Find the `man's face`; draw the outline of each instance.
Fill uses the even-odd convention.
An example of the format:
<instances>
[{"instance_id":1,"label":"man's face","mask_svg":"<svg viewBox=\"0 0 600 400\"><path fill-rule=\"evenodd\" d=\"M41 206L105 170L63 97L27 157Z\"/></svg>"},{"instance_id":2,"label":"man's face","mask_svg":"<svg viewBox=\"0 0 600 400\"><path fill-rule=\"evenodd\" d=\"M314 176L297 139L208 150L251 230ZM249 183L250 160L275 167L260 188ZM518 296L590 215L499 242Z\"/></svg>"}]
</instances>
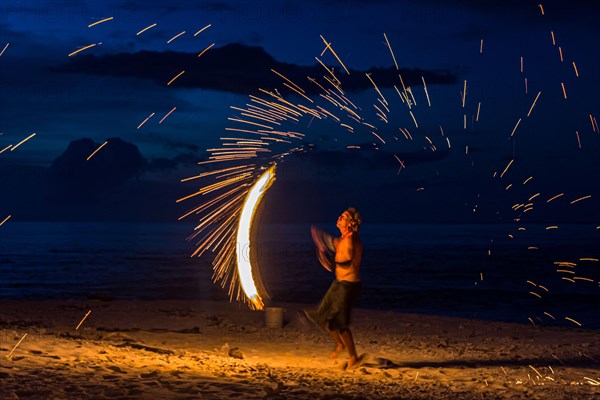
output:
<instances>
[{"instance_id":1,"label":"man's face","mask_svg":"<svg viewBox=\"0 0 600 400\"><path fill-rule=\"evenodd\" d=\"M347 228L349 224L350 214L349 216L348 212L343 212L338 218L336 226L341 230Z\"/></svg>"}]
</instances>

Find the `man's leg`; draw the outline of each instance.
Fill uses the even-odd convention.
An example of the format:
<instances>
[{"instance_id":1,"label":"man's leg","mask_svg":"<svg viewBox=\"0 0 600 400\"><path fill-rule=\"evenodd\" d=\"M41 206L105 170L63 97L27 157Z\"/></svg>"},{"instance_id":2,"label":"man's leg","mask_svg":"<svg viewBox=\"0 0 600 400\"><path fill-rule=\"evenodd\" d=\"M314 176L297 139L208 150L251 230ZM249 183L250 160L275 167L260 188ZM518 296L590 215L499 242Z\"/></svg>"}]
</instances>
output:
<instances>
[{"instance_id":1,"label":"man's leg","mask_svg":"<svg viewBox=\"0 0 600 400\"><path fill-rule=\"evenodd\" d=\"M345 330L339 331L339 335L343 344L346 348L348 352L348 368L352 367L357 363L358 359L352 334L349 329L343 329Z\"/></svg>"},{"instance_id":2,"label":"man's leg","mask_svg":"<svg viewBox=\"0 0 600 400\"><path fill-rule=\"evenodd\" d=\"M333 359L337 358L337 357L341 351L343 351L345 347L343 342L339 331L337 330L330 330L330 333L332 337L336 343L336 347L333 352L330 353L329 358Z\"/></svg>"}]
</instances>

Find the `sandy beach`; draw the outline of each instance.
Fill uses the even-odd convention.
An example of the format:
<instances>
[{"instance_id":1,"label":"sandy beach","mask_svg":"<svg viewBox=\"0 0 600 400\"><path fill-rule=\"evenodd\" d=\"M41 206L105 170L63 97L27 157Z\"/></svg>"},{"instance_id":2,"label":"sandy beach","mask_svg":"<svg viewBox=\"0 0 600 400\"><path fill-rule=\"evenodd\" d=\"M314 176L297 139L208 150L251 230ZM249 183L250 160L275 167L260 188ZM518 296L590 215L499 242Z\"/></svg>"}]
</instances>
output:
<instances>
[{"instance_id":1,"label":"sandy beach","mask_svg":"<svg viewBox=\"0 0 600 400\"><path fill-rule=\"evenodd\" d=\"M303 317L301 311L306 305L285 303L285 319L282 329L265 327L265 312L249 310L244 304L195 301L1 300L0 305L0 378L2 399L218 399L231 397L265 399L518 399L600 399L600 337L596 331L545 327L359 309L353 314L353 332L359 353L367 353L364 365L352 370L343 369L345 354L333 361L327 357L333 346L329 337Z\"/></svg>"}]
</instances>

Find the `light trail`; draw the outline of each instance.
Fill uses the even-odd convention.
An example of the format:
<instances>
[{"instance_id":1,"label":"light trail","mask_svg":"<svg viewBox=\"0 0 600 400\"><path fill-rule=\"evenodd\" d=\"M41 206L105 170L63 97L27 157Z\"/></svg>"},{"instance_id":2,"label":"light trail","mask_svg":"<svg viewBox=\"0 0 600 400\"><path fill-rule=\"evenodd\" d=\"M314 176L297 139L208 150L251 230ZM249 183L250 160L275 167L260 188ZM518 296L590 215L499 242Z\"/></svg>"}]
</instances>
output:
<instances>
[{"instance_id":1,"label":"light trail","mask_svg":"<svg viewBox=\"0 0 600 400\"><path fill-rule=\"evenodd\" d=\"M86 159L88 161L101 149L105 146L107 145L108 141L106 141L101 145L89 155Z\"/></svg>"},{"instance_id":2,"label":"light trail","mask_svg":"<svg viewBox=\"0 0 600 400\"><path fill-rule=\"evenodd\" d=\"M12 358L13 353L26 337L28 334L29 333L25 333L22 337L7 356L8 359Z\"/></svg>"},{"instance_id":3,"label":"light trail","mask_svg":"<svg viewBox=\"0 0 600 400\"><path fill-rule=\"evenodd\" d=\"M257 288L253 276L253 271L250 257L244 257L239 250L241 246L246 246L250 250L251 244L250 233L254 216L261 200L266 192L275 180L275 165L273 165L260 176L249 191L245 199L240 214L237 232L236 250L237 272L241 286L252 307L259 310L264 307L262 297Z\"/></svg>"},{"instance_id":4,"label":"light trail","mask_svg":"<svg viewBox=\"0 0 600 400\"><path fill-rule=\"evenodd\" d=\"M153 24L152 24L144 28L138 32L137 31L136 36L138 36L144 32L148 30L157 26L157 24L155 23Z\"/></svg>"},{"instance_id":5,"label":"light trail","mask_svg":"<svg viewBox=\"0 0 600 400\"><path fill-rule=\"evenodd\" d=\"M181 36L185 34L187 32L183 31L178 34L174 36L165 43L169 44L176 39Z\"/></svg>"},{"instance_id":6,"label":"light trail","mask_svg":"<svg viewBox=\"0 0 600 400\"><path fill-rule=\"evenodd\" d=\"M89 45L88 45L81 48L69 54L68 57L74 56L75 55L83 51L93 47L99 44L94 43Z\"/></svg>"},{"instance_id":7,"label":"light trail","mask_svg":"<svg viewBox=\"0 0 600 400\"><path fill-rule=\"evenodd\" d=\"M185 71L181 71L181 72L171 79L167 84L167 86L169 86L178 78L185 73Z\"/></svg>"},{"instance_id":8,"label":"light trail","mask_svg":"<svg viewBox=\"0 0 600 400\"><path fill-rule=\"evenodd\" d=\"M91 310L89 310L84 316L75 329L76 330L78 330L80 327L90 314L91 312Z\"/></svg>"},{"instance_id":9,"label":"light trail","mask_svg":"<svg viewBox=\"0 0 600 400\"><path fill-rule=\"evenodd\" d=\"M176 107L172 107L174 108L170 110L159 122L159 124L163 124L161 123L172 113L176 110Z\"/></svg>"},{"instance_id":10,"label":"light trail","mask_svg":"<svg viewBox=\"0 0 600 400\"><path fill-rule=\"evenodd\" d=\"M196 36L205 30L211 27L213 25L209 24L207 25L206 26L202 28L193 35L194 37Z\"/></svg>"},{"instance_id":11,"label":"light trail","mask_svg":"<svg viewBox=\"0 0 600 400\"><path fill-rule=\"evenodd\" d=\"M93 23L89 25L88 24L88 28L90 28L97 25L105 22L110 21L114 19L113 17L110 17L103 19Z\"/></svg>"},{"instance_id":12,"label":"light trail","mask_svg":"<svg viewBox=\"0 0 600 400\"><path fill-rule=\"evenodd\" d=\"M7 42L3 49L2 50L1 52L0 50L0 57L1 57L9 46L10 43Z\"/></svg>"},{"instance_id":13,"label":"light trail","mask_svg":"<svg viewBox=\"0 0 600 400\"><path fill-rule=\"evenodd\" d=\"M8 215L1 223L0 221L0 226L1 226L8 221L11 217L11 215Z\"/></svg>"},{"instance_id":14,"label":"light trail","mask_svg":"<svg viewBox=\"0 0 600 400\"><path fill-rule=\"evenodd\" d=\"M574 204L584 200L588 199L592 197L591 195L586 195L588 196L584 196L575 200L571 201L570 204Z\"/></svg>"},{"instance_id":15,"label":"light trail","mask_svg":"<svg viewBox=\"0 0 600 400\"><path fill-rule=\"evenodd\" d=\"M214 43L213 43L207 47L198 54L197 57L198 58L202 56L204 54L216 44Z\"/></svg>"},{"instance_id":16,"label":"light trail","mask_svg":"<svg viewBox=\"0 0 600 400\"><path fill-rule=\"evenodd\" d=\"M399 70L398 64L397 62L391 46L386 34L387 33L383 33L386 43L391 54L397 71Z\"/></svg>"},{"instance_id":17,"label":"light trail","mask_svg":"<svg viewBox=\"0 0 600 400\"><path fill-rule=\"evenodd\" d=\"M137 129L140 129L151 117L155 115L154 111L153 113L152 113L138 125Z\"/></svg>"},{"instance_id":18,"label":"light trail","mask_svg":"<svg viewBox=\"0 0 600 400\"><path fill-rule=\"evenodd\" d=\"M529 111L527 115L527 117L529 117L534 108L536 103L538 99L541 94L541 91L539 91L531 106Z\"/></svg>"},{"instance_id":19,"label":"light trail","mask_svg":"<svg viewBox=\"0 0 600 400\"><path fill-rule=\"evenodd\" d=\"M31 135L21 141L17 144L11 148L10 149L11 153L13 151L23 144L27 141L36 136L36 133L32 133Z\"/></svg>"}]
</instances>

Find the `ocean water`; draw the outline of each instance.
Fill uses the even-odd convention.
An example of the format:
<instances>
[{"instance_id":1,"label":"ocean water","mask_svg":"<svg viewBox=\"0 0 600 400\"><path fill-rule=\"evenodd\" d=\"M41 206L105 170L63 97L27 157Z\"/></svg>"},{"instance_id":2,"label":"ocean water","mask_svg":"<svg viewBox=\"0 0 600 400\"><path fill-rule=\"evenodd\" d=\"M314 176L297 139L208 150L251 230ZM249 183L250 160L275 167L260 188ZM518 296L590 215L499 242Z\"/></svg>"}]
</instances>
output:
<instances>
[{"instance_id":1,"label":"ocean water","mask_svg":"<svg viewBox=\"0 0 600 400\"><path fill-rule=\"evenodd\" d=\"M364 248L362 270L363 290L358 306L362 307L542 325L578 327L575 320L587 329L600 329L597 307L600 300L600 232L595 225L564 225L549 229L544 225L435 225L365 224L361 232ZM191 258L196 243L185 240L194 228L187 224L55 223L9 222L0 227L0 297L5 298L206 299L228 300L227 291L212 282L212 254ZM332 276L316 262L308 224L260 225L255 246L257 264L272 304L287 302L317 303L330 284ZM320 227L335 233L334 225Z\"/></svg>"}]
</instances>

